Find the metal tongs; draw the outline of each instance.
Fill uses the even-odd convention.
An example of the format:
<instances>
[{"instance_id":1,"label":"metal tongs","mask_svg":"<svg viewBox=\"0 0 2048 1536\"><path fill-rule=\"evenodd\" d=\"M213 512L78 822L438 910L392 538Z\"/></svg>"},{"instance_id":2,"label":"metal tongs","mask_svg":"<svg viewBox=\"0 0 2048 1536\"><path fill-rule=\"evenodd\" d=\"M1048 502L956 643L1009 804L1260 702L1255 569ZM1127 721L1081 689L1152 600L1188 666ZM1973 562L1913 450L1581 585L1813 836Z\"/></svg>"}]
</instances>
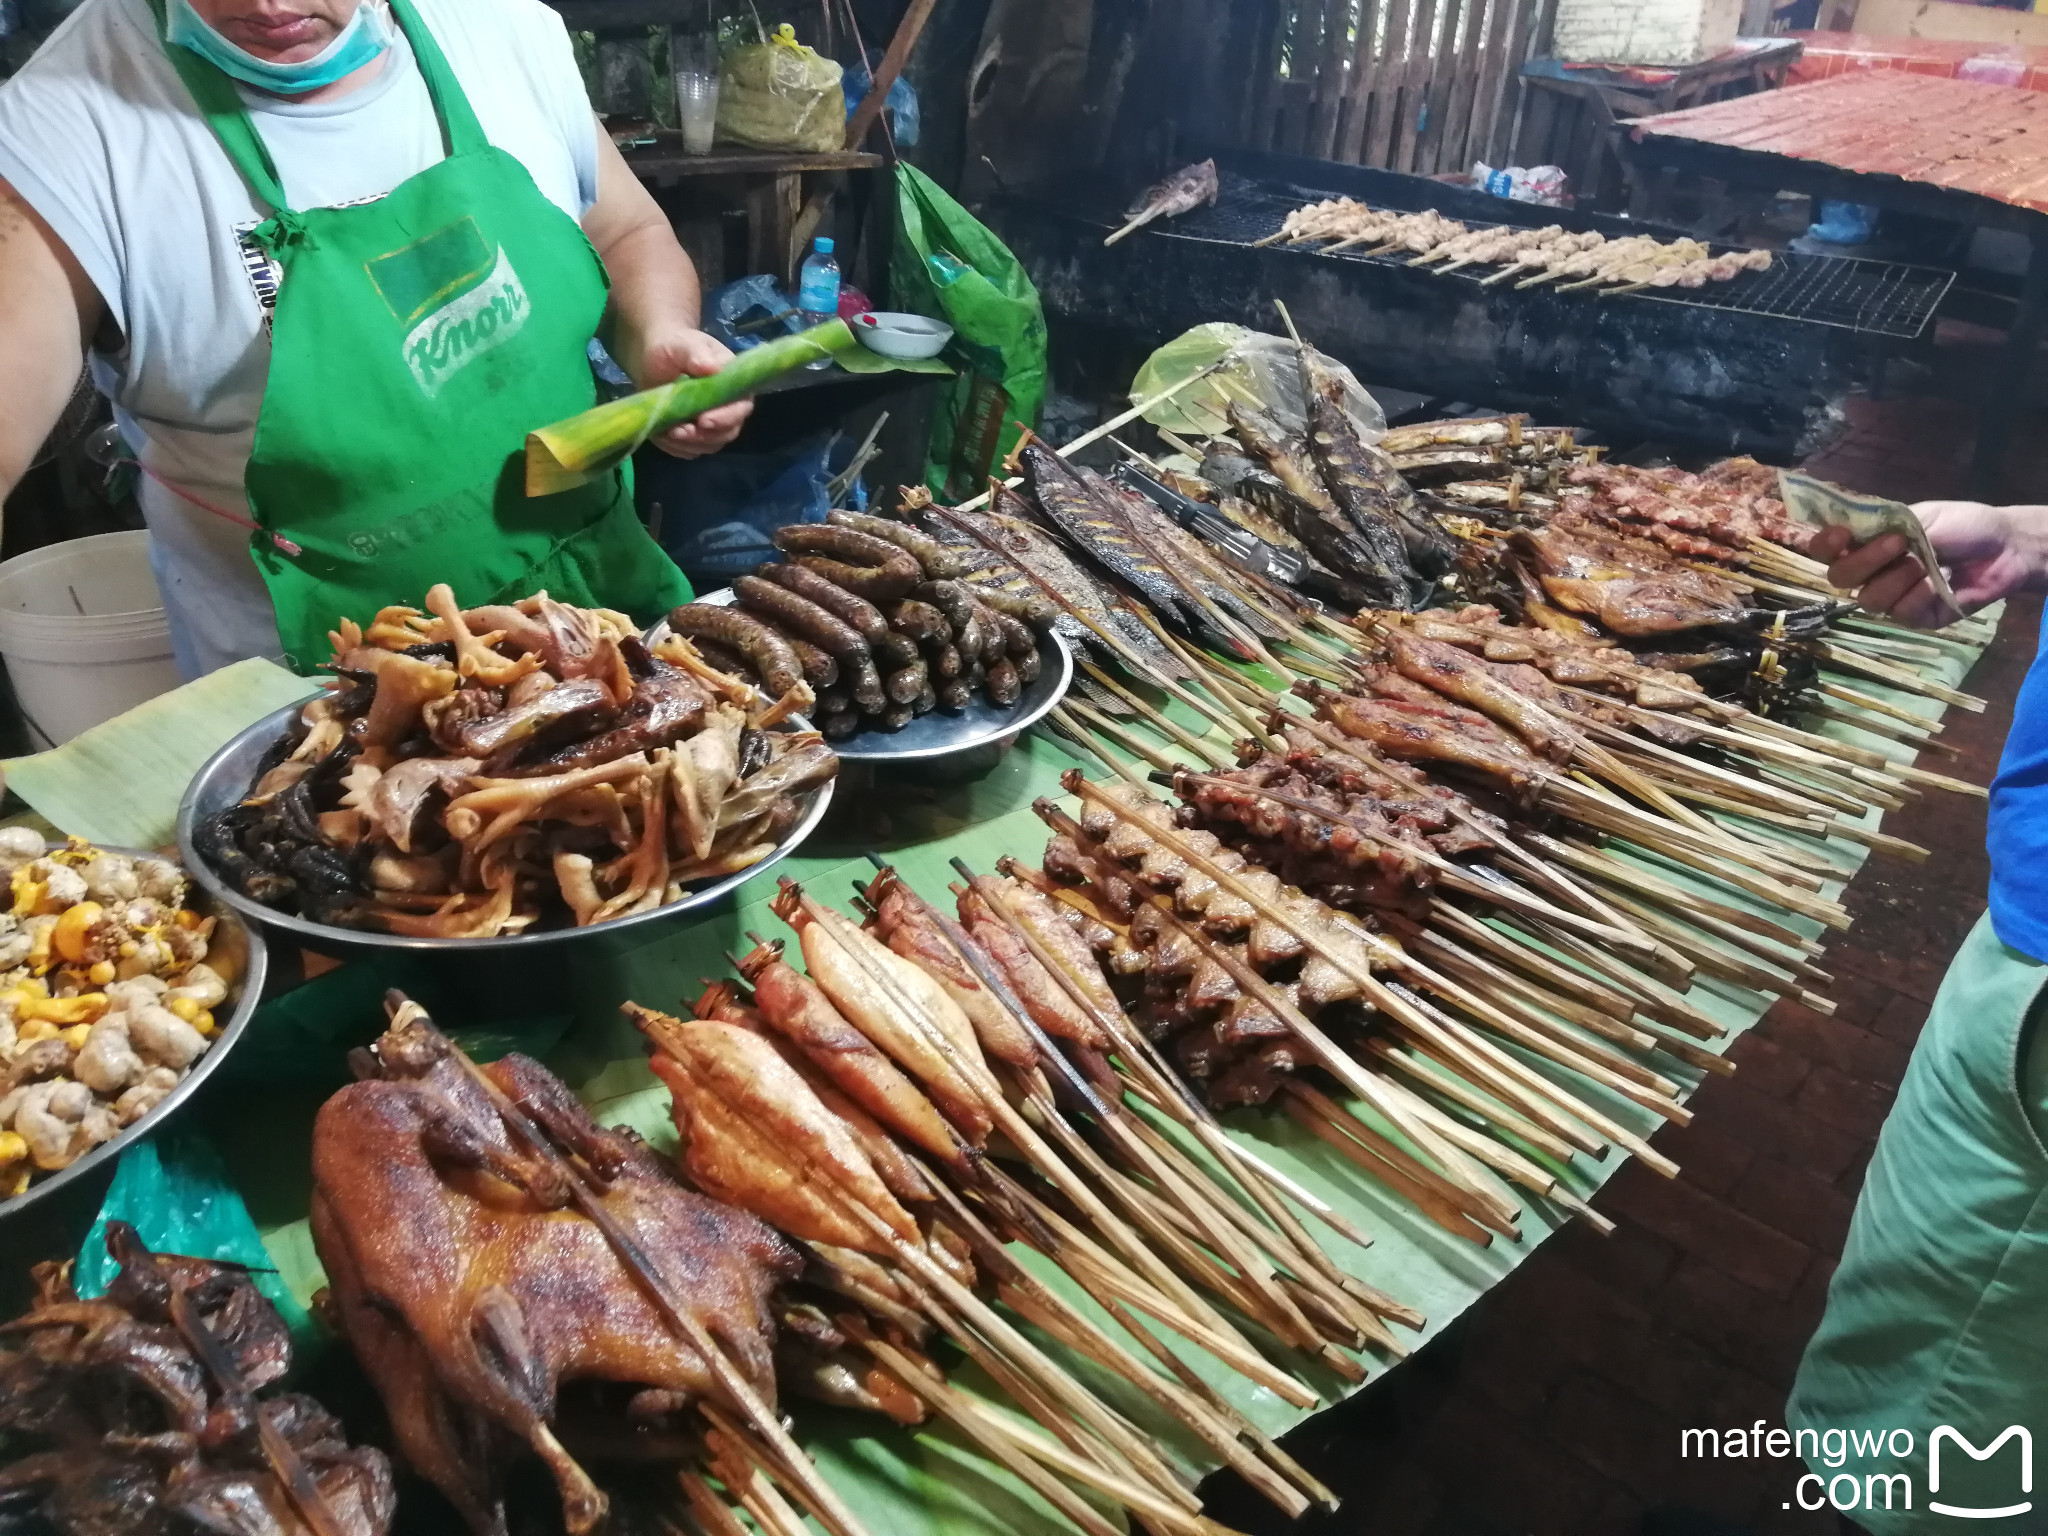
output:
<instances>
[{"instance_id":1,"label":"metal tongs","mask_svg":"<svg viewBox=\"0 0 2048 1536\"><path fill-rule=\"evenodd\" d=\"M1237 526L1214 509L1175 490L1147 474L1135 462L1127 460L1112 470L1111 479L1125 488L1142 495L1174 519L1176 523L1218 549L1229 562L1255 576L1290 586L1301 579L1305 566L1301 555L1274 545Z\"/></svg>"}]
</instances>

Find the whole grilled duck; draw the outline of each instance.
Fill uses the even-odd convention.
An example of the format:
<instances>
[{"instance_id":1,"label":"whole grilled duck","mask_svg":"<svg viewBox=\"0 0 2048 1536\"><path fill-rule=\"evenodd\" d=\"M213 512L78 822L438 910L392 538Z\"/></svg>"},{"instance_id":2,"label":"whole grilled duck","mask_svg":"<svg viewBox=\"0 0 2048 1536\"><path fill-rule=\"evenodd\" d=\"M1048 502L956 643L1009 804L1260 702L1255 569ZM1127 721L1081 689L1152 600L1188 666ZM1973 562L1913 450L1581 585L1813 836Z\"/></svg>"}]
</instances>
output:
<instances>
[{"instance_id":1,"label":"whole grilled duck","mask_svg":"<svg viewBox=\"0 0 2048 1536\"><path fill-rule=\"evenodd\" d=\"M561 1387L573 1381L610 1384L624 1413L598 1433L620 1450L680 1427L679 1411L698 1397L724 1401L708 1363L666 1324L594 1222L567 1209L571 1192L557 1164L528 1156L512 1138L480 1074L604 1182L603 1206L768 1403L774 1401L770 1291L798 1268L794 1249L757 1219L682 1187L638 1138L597 1125L558 1078L524 1055L474 1070L416 1005L392 993L390 1029L354 1061L361 1079L324 1104L314 1126L311 1231L330 1280L338 1320L384 1400L399 1447L414 1467L444 1492L476 1533L503 1533L505 1466L523 1446L537 1453L557 1481L568 1531L581 1535L603 1520L607 1500L551 1428Z\"/></svg>"}]
</instances>

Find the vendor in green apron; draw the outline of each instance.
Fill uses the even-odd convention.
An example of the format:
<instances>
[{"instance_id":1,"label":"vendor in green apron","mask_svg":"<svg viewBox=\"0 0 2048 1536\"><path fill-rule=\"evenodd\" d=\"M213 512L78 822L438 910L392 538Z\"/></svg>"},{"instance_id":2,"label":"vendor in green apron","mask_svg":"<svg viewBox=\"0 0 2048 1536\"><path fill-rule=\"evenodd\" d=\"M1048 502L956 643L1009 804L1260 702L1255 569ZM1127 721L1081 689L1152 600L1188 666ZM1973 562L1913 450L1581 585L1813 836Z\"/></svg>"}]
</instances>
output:
<instances>
[{"instance_id":1,"label":"vendor in green apron","mask_svg":"<svg viewBox=\"0 0 2048 1536\"><path fill-rule=\"evenodd\" d=\"M625 473L555 496L527 499L519 470L525 434L594 403L593 337L643 386L716 370L730 354L699 329L697 276L662 214L592 118L563 24L537 0L87 0L0 92L0 495L11 490L63 408L86 355L142 475L139 491L181 667L192 675L249 655L280 656L305 671L327 660L327 630L448 582L467 606L538 592L651 620L691 594L681 573L640 526ZM657 441L688 457L730 442L748 411L743 403L711 413Z\"/></svg>"},{"instance_id":2,"label":"vendor in green apron","mask_svg":"<svg viewBox=\"0 0 2048 1536\"><path fill-rule=\"evenodd\" d=\"M2037 658L2022 688L1992 795L1989 830L1992 876L1988 910L1957 954L1940 988L1868 1171L1823 1320L1804 1357L1787 1414L1811 1472L1796 1497L1811 1510L1832 1507L1876 1536L1920 1536L1941 1530L2048 1532L2048 1485L2036 1485L2035 1456L2048 1450L2048 1032L2042 1028L2048 962L2048 660ZM1965 609L2048 584L2048 507L1932 502L1915 507ZM1837 585L1857 590L1866 605L1928 628L1952 619L1896 533L1850 552L1846 529L1819 533L1812 550Z\"/></svg>"}]
</instances>

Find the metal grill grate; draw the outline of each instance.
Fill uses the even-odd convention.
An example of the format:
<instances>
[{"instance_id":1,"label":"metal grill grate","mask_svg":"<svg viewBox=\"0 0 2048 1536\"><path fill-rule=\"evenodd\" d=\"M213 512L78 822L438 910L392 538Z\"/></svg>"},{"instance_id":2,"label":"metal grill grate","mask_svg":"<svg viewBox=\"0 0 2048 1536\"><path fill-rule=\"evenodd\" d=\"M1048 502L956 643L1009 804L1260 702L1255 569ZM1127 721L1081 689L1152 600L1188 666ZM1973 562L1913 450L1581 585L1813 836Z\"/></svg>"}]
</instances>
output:
<instances>
[{"instance_id":1,"label":"metal grill grate","mask_svg":"<svg viewBox=\"0 0 2048 1536\"><path fill-rule=\"evenodd\" d=\"M1786 252L1777 254L1766 272L1743 272L1731 280L1689 290L1637 290L1624 297L1818 324L1901 339L1920 336L1955 279L1952 271L1887 262ZM1276 233L1291 210L1329 195L1311 188L1276 188L1235 181L1216 205L1152 227L1150 232L1169 238L1244 245ZM1356 249L1333 253L1328 259L1400 267L1412 259L1407 252L1371 257ZM1475 265L1442 276L1476 282L1499 269ZM1294 254L1316 254L1316 246L1275 246ZM1593 300L1600 291L1587 289L1579 295Z\"/></svg>"}]
</instances>

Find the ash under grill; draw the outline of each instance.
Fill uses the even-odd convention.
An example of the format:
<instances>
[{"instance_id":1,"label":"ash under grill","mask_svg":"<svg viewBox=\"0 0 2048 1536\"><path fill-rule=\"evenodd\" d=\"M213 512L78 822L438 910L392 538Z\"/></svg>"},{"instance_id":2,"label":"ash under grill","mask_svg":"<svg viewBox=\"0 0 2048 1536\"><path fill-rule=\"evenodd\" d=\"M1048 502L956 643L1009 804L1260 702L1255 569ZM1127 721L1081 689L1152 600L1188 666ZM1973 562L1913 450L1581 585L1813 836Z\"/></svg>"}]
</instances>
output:
<instances>
[{"instance_id":1,"label":"ash under grill","mask_svg":"<svg viewBox=\"0 0 2048 1536\"><path fill-rule=\"evenodd\" d=\"M1643 289L1615 297L1810 323L1902 340L1916 339L1925 328L1955 279L1952 271L1864 259L1778 252L1767 272L1742 272L1733 279L1695 289ZM1276 232L1292 210L1335 194L1307 187L1278 187L1228 176L1217 204L1150 227L1144 233L1164 238L1248 246ZM1412 258L1407 251L1372 257L1357 247L1320 258L1392 267L1405 267ZM1500 268L1477 265L1435 275L1439 280L1478 283ZM1311 260L1319 255L1316 245L1277 245L1271 248ZM1548 210L1530 205L1537 221L1504 220L1500 223L1537 227ZM1599 289L1588 289L1571 296L1604 303ZM1374 205L1417 211L1398 203L1374 201ZM1497 285L1512 293L1512 283Z\"/></svg>"}]
</instances>

